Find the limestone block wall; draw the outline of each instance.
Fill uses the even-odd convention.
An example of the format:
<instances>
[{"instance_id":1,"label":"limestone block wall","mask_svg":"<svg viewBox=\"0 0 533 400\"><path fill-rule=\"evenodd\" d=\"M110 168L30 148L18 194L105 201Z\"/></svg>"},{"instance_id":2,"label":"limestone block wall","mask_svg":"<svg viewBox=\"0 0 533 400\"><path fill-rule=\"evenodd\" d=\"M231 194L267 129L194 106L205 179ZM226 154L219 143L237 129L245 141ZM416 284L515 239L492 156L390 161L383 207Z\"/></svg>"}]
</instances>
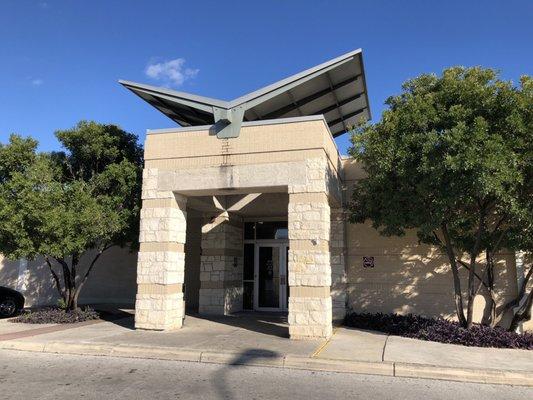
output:
<instances>
[{"instance_id":1,"label":"limestone block wall","mask_svg":"<svg viewBox=\"0 0 533 400\"><path fill-rule=\"evenodd\" d=\"M221 141L204 127L198 128L154 131L147 136L145 151L146 182L143 188L143 196L151 198L159 193L180 193L187 196L209 196L219 190L231 190L235 193L266 193L289 192L289 283L290 287L289 316L291 338L307 338L330 337L332 330L332 320L330 230L330 203L339 208L341 202L340 177L340 158L333 139L322 116L309 118L249 124L244 123L238 138ZM208 222L203 229L200 279L199 312L222 314L239 310L242 306L242 231L236 246L237 231L228 214L230 224Z\"/></svg>"},{"instance_id":2,"label":"limestone block wall","mask_svg":"<svg viewBox=\"0 0 533 400\"><path fill-rule=\"evenodd\" d=\"M328 162L326 158L306 159L307 179L305 184L289 186L288 224L289 230L289 258L288 262L290 294L289 301L289 331L291 339L299 339L329 337L332 333L333 310L331 293L332 275L330 245L331 231L330 186L331 176Z\"/></svg>"},{"instance_id":3,"label":"limestone block wall","mask_svg":"<svg viewBox=\"0 0 533 400\"><path fill-rule=\"evenodd\" d=\"M225 315L242 310L242 299L243 291L242 282L243 260L243 227L242 220L235 217L231 218L226 214L206 221L202 228L202 252L200 264L200 279L199 312L205 314L212 314Z\"/></svg>"},{"instance_id":4,"label":"limestone block wall","mask_svg":"<svg viewBox=\"0 0 533 400\"><path fill-rule=\"evenodd\" d=\"M329 337L332 332L332 302L330 294L331 278L331 271L329 247L330 223L330 210L326 193L289 193L288 217L289 237L288 282L290 287L289 308L289 331L291 338L299 339L317 337Z\"/></svg>"},{"instance_id":5,"label":"limestone block wall","mask_svg":"<svg viewBox=\"0 0 533 400\"><path fill-rule=\"evenodd\" d=\"M183 292L185 257L184 248L186 237L186 198L167 192L157 191L157 170L145 169L143 180L143 203L141 212L140 235L140 250L138 256L136 309L135 328L162 330L177 328L181 327L184 316L184 305Z\"/></svg>"}]
</instances>

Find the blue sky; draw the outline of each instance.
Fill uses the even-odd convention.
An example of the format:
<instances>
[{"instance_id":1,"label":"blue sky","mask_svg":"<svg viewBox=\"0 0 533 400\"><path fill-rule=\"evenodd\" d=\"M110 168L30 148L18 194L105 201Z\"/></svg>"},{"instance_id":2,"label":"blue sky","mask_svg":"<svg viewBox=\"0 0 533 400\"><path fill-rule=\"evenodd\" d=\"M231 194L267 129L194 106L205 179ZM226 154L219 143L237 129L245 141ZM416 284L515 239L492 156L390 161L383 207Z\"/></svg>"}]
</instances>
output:
<instances>
[{"instance_id":1,"label":"blue sky","mask_svg":"<svg viewBox=\"0 0 533 400\"><path fill-rule=\"evenodd\" d=\"M37 137L43 151L59 148L52 132L73 126L78 120L87 119L117 124L143 138L147 128L165 128L175 126L173 122L119 85L118 79L170 86L179 90L229 100L356 48L363 49L373 121L379 120L385 98L399 92L402 81L424 72L440 72L443 68L454 65L480 65L500 69L504 78L517 81L521 74L533 74L533 4L530 0L482 1L309 1L222 1L58 0L1 0L0 8L0 142L5 142L11 132ZM348 146L348 134L336 140L343 154Z\"/></svg>"}]
</instances>

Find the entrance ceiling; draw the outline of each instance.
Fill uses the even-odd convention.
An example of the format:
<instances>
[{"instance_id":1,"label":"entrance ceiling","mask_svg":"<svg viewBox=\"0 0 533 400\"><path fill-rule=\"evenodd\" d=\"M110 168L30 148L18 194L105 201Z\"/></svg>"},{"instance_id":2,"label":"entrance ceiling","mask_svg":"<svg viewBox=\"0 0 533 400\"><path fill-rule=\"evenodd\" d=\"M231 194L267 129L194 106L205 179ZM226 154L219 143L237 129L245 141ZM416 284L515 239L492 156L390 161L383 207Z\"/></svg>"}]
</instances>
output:
<instances>
[{"instance_id":1,"label":"entrance ceiling","mask_svg":"<svg viewBox=\"0 0 533 400\"><path fill-rule=\"evenodd\" d=\"M287 217L289 197L287 193L266 193L262 194L256 193L251 194L216 196L206 196L188 197L188 207L206 213L218 213L225 211L247 218L278 217Z\"/></svg>"}]
</instances>

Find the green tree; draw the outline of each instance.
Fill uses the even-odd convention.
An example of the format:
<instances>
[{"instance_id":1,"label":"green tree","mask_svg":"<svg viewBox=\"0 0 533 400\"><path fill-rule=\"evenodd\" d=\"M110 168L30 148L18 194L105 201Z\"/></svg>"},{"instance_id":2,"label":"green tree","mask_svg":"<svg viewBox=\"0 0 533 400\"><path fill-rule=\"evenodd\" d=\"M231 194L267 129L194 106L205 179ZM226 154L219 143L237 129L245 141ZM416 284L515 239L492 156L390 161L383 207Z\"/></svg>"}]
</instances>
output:
<instances>
[{"instance_id":1,"label":"green tree","mask_svg":"<svg viewBox=\"0 0 533 400\"><path fill-rule=\"evenodd\" d=\"M142 165L142 150L135 135L127 133L116 126L83 121L72 129L55 133L64 151L51 153L37 153L37 141L12 134L7 145L0 145L0 238L0 252L11 259L44 257L52 275L56 287L68 310L76 310L80 293L99 257L112 246L136 246L138 235Z\"/></svg>"},{"instance_id":2,"label":"green tree","mask_svg":"<svg viewBox=\"0 0 533 400\"><path fill-rule=\"evenodd\" d=\"M391 97L385 102L388 107L377 124L363 124L353 129L350 154L362 162L367 176L356 185L351 203L351 221L359 223L369 219L382 235L404 235L407 230L415 230L421 242L440 246L448 257L452 272L456 311L459 322L466 327L472 326L474 296L484 286L491 299L491 324L499 323L505 312L514 311L512 328L522 320L530 317L533 290L527 291L533 270L529 262L526 278L517 298L497 310L494 290L495 256L504 249L525 251L530 257L533 248L533 79L523 76L518 87L509 82L500 80L496 71L489 69L455 67L444 70L442 76L425 74L406 82L400 95ZM467 282L461 282L459 267L468 269Z\"/></svg>"}]
</instances>

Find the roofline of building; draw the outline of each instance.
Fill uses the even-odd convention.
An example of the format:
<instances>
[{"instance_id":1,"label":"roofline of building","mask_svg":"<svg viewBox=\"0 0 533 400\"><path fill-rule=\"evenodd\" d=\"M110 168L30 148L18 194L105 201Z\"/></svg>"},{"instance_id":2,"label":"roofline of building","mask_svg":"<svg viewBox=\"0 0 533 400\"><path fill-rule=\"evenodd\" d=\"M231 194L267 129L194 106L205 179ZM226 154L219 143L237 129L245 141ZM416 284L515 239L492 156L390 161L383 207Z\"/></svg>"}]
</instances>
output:
<instances>
[{"instance_id":1,"label":"roofline of building","mask_svg":"<svg viewBox=\"0 0 533 400\"><path fill-rule=\"evenodd\" d=\"M172 89L144 84L126 80L119 80L118 82L122 85L129 89L130 87L133 88L148 92L154 92L158 94L162 94L170 96L179 99L191 100L205 105L214 106L224 108L229 108L229 102L223 100L211 98L185 92L176 91Z\"/></svg>"},{"instance_id":2,"label":"roofline of building","mask_svg":"<svg viewBox=\"0 0 533 400\"><path fill-rule=\"evenodd\" d=\"M349 52L330 60L281 80L240 97L231 101L230 102L230 107L235 107L255 99L266 95L267 94L308 76L334 65L349 60L362 53L362 49L360 48Z\"/></svg>"},{"instance_id":3,"label":"roofline of building","mask_svg":"<svg viewBox=\"0 0 533 400\"><path fill-rule=\"evenodd\" d=\"M264 126L268 125L285 124L305 122L316 121L322 121L327 131L329 136L333 143L340 159L342 157L326 120L323 115L311 115L309 116L302 116L267 120L247 121L242 123L242 127ZM156 129L147 129L146 135L168 134L185 132L204 131L211 129L215 124L210 125L180 127Z\"/></svg>"},{"instance_id":4,"label":"roofline of building","mask_svg":"<svg viewBox=\"0 0 533 400\"><path fill-rule=\"evenodd\" d=\"M242 127L258 126L269 125L284 124L313 121L322 121L332 139L334 139L323 115L311 115L309 116L303 116L283 118L266 120L248 121L242 123ZM211 129L215 124L210 125L180 127L156 129L147 129L146 133L147 135L162 134L177 133L184 132L203 131Z\"/></svg>"},{"instance_id":5,"label":"roofline of building","mask_svg":"<svg viewBox=\"0 0 533 400\"><path fill-rule=\"evenodd\" d=\"M216 137L223 138L239 137L240 128L245 119L260 119L262 114L264 118L273 118L287 114L287 105L269 113L258 113L256 107L309 82L320 76L326 76L329 80L329 87L303 98L306 104L331 92L335 97L335 102L330 101L331 105L321 108L324 114L336 108L341 118L334 119L328 118L327 123L331 124L330 132L342 121L343 129L334 129L335 137L345 132L349 129L344 120L365 112L367 117L371 120L371 114L362 54L362 49L359 48L247 94L230 101L221 100L129 81L122 80L118 82L180 125L187 127L191 126L204 127L212 121L220 123ZM339 104L335 90L339 88L333 84L329 72L353 62L359 65L360 72L336 84L342 86L361 78L363 90ZM354 111L342 111L341 107L361 96L364 95L365 106ZM249 110L254 110L256 118L245 118L245 113ZM289 106L289 111L295 108L299 109L300 105L293 100ZM178 111L173 109L169 102L174 104Z\"/></svg>"},{"instance_id":6,"label":"roofline of building","mask_svg":"<svg viewBox=\"0 0 533 400\"><path fill-rule=\"evenodd\" d=\"M130 87L144 91L160 93L180 99L190 100L207 105L219 107L227 109L233 108L255 99L262 97L269 93L322 70L341 62L350 60L357 55L362 54L362 49L360 48L335 58L279 81L230 101L221 100L184 92L176 91L168 88L160 87L124 80L117 81L126 88ZM366 92L366 82L364 82L365 94ZM362 73L364 80L364 67ZM361 58L361 66L362 64L362 56Z\"/></svg>"}]
</instances>

